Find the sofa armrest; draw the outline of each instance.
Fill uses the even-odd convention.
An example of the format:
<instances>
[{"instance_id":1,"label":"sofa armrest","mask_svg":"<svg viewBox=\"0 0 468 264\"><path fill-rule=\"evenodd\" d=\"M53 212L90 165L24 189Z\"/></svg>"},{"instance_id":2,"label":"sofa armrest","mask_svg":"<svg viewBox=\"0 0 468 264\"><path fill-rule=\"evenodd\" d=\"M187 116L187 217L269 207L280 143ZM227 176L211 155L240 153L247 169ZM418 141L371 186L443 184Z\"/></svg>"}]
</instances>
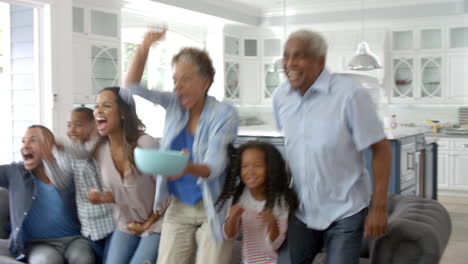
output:
<instances>
[{"instance_id":1,"label":"sofa armrest","mask_svg":"<svg viewBox=\"0 0 468 264\"><path fill-rule=\"evenodd\" d=\"M388 232L382 237L377 240L370 242L371 263L418 263L425 264L438 263L448 242L451 232L452 227L449 215L445 208L438 201L414 197L399 195L391 195L389 198L389 207Z\"/></svg>"}]
</instances>

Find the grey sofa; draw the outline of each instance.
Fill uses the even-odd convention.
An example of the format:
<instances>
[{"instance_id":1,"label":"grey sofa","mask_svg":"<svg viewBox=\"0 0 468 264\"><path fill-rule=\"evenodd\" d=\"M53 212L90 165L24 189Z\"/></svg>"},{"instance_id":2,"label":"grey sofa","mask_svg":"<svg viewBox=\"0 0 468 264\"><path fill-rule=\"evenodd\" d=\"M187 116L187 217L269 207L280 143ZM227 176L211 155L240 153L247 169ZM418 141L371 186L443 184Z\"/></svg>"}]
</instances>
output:
<instances>
[{"instance_id":1,"label":"grey sofa","mask_svg":"<svg viewBox=\"0 0 468 264\"><path fill-rule=\"evenodd\" d=\"M9 221L9 208L8 191L5 189L0 187L0 264L15 264L23 262L16 261L14 257L11 256L8 249L8 240L9 234L7 229Z\"/></svg>"},{"instance_id":2,"label":"grey sofa","mask_svg":"<svg viewBox=\"0 0 468 264\"><path fill-rule=\"evenodd\" d=\"M434 264L438 263L448 242L451 232L451 222L448 213L442 205L435 200L431 200L408 196L396 195L389 195L388 202L389 225L387 234L377 240L364 240L363 246L361 252L361 263L396 264ZM8 217L9 213L8 206L8 192L4 189L0 187L0 264L21 263L12 258L8 251L8 235L3 228L8 222ZM290 264L287 247L283 246L280 253L279 264ZM240 259L240 245L238 242L233 254L233 259ZM325 255L318 255L314 261L314 264L325 263ZM238 263L236 260L231 263Z\"/></svg>"},{"instance_id":3,"label":"grey sofa","mask_svg":"<svg viewBox=\"0 0 468 264\"><path fill-rule=\"evenodd\" d=\"M376 240L363 240L360 264L437 264L439 261L447 245L451 232L451 221L448 213L442 205L437 201L408 196L389 194L388 201L388 232L382 237ZM278 264L291 264L286 244L281 247ZM326 263L326 256L320 253L315 259L313 264L322 264ZM239 259L240 251L240 243L237 243L233 253L233 255ZM237 261L231 263L240 263Z\"/></svg>"}]
</instances>

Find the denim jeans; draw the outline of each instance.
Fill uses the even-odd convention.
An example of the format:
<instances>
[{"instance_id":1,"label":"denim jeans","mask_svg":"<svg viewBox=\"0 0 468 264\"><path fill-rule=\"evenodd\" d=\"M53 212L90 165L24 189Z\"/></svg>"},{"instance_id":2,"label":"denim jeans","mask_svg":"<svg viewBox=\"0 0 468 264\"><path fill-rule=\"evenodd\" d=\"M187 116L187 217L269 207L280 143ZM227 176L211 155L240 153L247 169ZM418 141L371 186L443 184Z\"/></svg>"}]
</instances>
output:
<instances>
[{"instance_id":1,"label":"denim jeans","mask_svg":"<svg viewBox=\"0 0 468 264\"><path fill-rule=\"evenodd\" d=\"M326 256L327 260L327 264L359 264L360 252L363 234L363 229L367 212L367 208L363 208L360 212L348 217L334 222L326 230L314 230L309 228L295 216L292 216L288 227L288 244L291 262L295 264L310 264L318 253L325 247Z\"/></svg>"},{"instance_id":2,"label":"denim jeans","mask_svg":"<svg viewBox=\"0 0 468 264\"><path fill-rule=\"evenodd\" d=\"M111 240L107 257L105 263L112 264L143 264L146 260L150 263L155 263L157 258L160 238L160 233L153 233L145 237L141 237L129 234L116 229L113 233Z\"/></svg>"},{"instance_id":3,"label":"denim jeans","mask_svg":"<svg viewBox=\"0 0 468 264\"><path fill-rule=\"evenodd\" d=\"M105 262L108 252L112 234L109 234L108 236L98 241L88 240L90 245L94 252L96 256L96 263L98 264L105 263Z\"/></svg>"}]
</instances>

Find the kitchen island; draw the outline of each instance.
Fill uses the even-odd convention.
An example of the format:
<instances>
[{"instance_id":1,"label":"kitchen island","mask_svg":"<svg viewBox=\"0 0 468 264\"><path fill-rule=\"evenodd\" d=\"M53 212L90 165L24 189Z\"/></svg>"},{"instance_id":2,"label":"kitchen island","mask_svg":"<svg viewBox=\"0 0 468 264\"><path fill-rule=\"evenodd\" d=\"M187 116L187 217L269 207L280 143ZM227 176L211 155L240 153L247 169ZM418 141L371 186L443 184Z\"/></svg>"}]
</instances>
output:
<instances>
[{"instance_id":1,"label":"kitchen island","mask_svg":"<svg viewBox=\"0 0 468 264\"><path fill-rule=\"evenodd\" d=\"M430 142L426 144L424 133L412 130L400 130L398 131L386 132L386 134L391 146L392 156L392 161L391 174L389 184L389 192L397 194L402 194L437 199L437 144ZM250 140L260 140L272 143L284 154L284 139L280 133L268 128L256 129L245 127L240 127L236 145L243 143ZM372 150L369 148L365 150L365 165L372 180Z\"/></svg>"}]
</instances>

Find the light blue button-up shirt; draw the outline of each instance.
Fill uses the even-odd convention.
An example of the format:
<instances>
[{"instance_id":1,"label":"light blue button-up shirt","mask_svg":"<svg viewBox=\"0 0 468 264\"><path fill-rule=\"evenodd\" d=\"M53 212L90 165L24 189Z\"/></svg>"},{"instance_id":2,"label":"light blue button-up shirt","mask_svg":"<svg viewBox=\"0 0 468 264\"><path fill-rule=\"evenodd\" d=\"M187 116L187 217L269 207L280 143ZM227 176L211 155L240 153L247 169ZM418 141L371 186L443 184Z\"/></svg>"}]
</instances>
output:
<instances>
[{"instance_id":1,"label":"light blue button-up shirt","mask_svg":"<svg viewBox=\"0 0 468 264\"><path fill-rule=\"evenodd\" d=\"M329 227L331 223L355 214L369 205L371 192L369 175L365 167L363 150L373 144L385 138L384 132L380 121L377 116L375 107L367 91L358 87L351 81L332 73L325 68L316 80L302 97L297 90L291 88L288 81L283 82L276 90L273 99L273 109L278 128L283 132L285 139L285 147L286 155L292 174L294 187L299 197L300 203L296 216L310 228L317 230L323 230Z\"/></svg>"},{"instance_id":2,"label":"light blue button-up shirt","mask_svg":"<svg viewBox=\"0 0 468 264\"><path fill-rule=\"evenodd\" d=\"M219 241L223 240L222 226L227 212L227 205L218 212L214 205L224 185L226 174L226 167L228 162L227 149L228 144L233 142L237 135L238 125L238 117L237 112L233 106L229 104L219 102L213 97L207 96L205 100L205 104L198 122L194 138L192 153L193 157L193 162L207 165L210 169L211 173L208 178L199 178L197 181L202 190L204 204L210 227L215 240ZM180 104L177 96L173 93L150 90L137 85L133 85L129 87L132 94L138 95L154 103L162 106L166 111L165 127L161 144L161 149L170 149L171 145L173 141L187 125L189 118L189 111L185 110ZM163 201L169 197L168 184L166 179L158 175L156 190L155 201L154 205L155 209L159 202Z\"/></svg>"}]
</instances>

